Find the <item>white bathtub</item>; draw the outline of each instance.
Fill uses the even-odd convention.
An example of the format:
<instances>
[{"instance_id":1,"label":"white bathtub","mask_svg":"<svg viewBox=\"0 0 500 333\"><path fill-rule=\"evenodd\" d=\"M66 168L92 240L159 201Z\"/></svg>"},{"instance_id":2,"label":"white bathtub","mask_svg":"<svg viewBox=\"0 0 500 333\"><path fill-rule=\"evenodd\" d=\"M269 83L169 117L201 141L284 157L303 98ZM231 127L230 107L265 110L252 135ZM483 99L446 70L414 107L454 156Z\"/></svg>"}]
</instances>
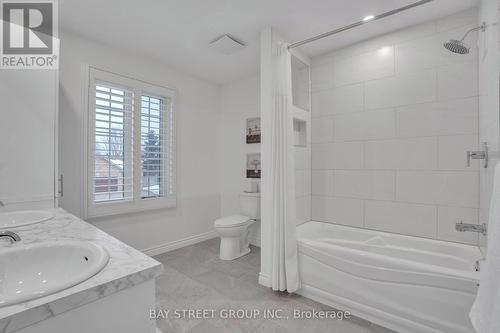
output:
<instances>
[{"instance_id":1,"label":"white bathtub","mask_svg":"<svg viewBox=\"0 0 500 333\"><path fill-rule=\"evenodd\" d=\"M308 222L298 227L297 232L299 251L299 267L302 284L300 294L339 309L348 310L354 314L402 333L474 333L468 318L468 313L476 293L479 273L475 271L475 262L482 257L479 248L466 245L354 228L319 222Z\"/></svg>"}]
</instances>

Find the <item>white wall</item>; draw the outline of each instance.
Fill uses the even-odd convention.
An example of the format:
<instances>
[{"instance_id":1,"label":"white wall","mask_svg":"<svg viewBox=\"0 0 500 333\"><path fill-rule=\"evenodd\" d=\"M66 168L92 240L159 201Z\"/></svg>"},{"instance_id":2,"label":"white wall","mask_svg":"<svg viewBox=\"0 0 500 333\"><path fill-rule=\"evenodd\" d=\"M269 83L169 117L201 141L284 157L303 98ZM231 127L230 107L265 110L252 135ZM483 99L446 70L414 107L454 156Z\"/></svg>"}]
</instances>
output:
<instances>
[{"instance_id":1,"label":"white wall","mask_svg":"<svg viewBox=\"0 0 500 333\"><path fill-rule=\"evenodd\" d=\"M470 35L468 41L472 46L471 55L454 55L443 48L443 43L451 38L460 39L467 30L477 25L477 10L470 10L465 12L368 40L314 59L312 71L313 98L312 199L312 218L316 220L424 237L477 244L478 236L471 233L459 233L454 230L455 223L461 219L470 223L478 223L479 161L473 161L471 169L465 166L465 152L478 147L478 54L476 44L477 34Z\"/></svg>"},{"instance_id":2,"label":"white wall","mask_svg":"<svg viewBox=\"0 0 500 333\"><path fill-rule=\"evenodd\" d=\"M219 136L218 141L220 153L220 168L221 212L221 216L239 214L239 194L245 189L246 175L246 154L260 152L260 144L246 144L246 140L245 131L247 118L260 117L260 84L258 75L250 78L224 85L221 88L221 105L219 117L219 126L218 130ZM260 244L260 224L254 224L250 238L254 244Z\"/></svg>"},{"instance_id":3,"label":"white wall","mask_svg":"<svg viewBox=\"0 0 500 333\"><path fill-rule=\"evenodd\" d=\"M499 63L500 59L499 44L499 6L497 0L483 0L480 6L478 24L486 22L488 26L486 32L479 34L479 117L479 131L480 135L479 142L488 142L490 153L490 165L488 169L480 168L480 221L487 224L488 216L488 212L491 196L494 167L499 161L499 152L500 148L499 135L500 122L499 121L499 93L500 89L499 82ZM485 244L486 238L481 235L481 244Z\"/></svg>"},{"instance_id":4,"label":"white wall","mask_svg":"<svg viewBox=\"0 0 500 333\"><path fill-rule=\"evenodd\" d=\"M142 250L202 234L208 237L213 236L213 220L220 216L219 167L219 151L217 147L217 126L220 91L219 86L200 80L144 58L83 39L63 31L61 36L60 115L60 171L65 177L65 195L59 205L78 216L82 216L81 197L82 192L81 173L81 166L86 162L82 160L82 120L84 116L83 101L87 96L83 96L84 74L81 67L86 64L161 85L172 87L178 91L177 109L178 123L178 207L174 209L153 211L139 214L131 214L97 219L92 222L98 227L134 247Z\"/></svg>"}]
</instances>

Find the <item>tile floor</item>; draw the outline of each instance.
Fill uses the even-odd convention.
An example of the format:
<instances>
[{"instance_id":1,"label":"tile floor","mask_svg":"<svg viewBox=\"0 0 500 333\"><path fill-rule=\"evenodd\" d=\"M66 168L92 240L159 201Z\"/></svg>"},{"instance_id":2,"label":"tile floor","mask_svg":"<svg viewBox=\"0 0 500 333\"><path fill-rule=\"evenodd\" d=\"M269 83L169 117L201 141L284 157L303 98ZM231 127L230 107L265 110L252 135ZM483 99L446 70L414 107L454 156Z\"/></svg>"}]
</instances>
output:
<instances>
[{"instance_id":1,"label":"tile floor","mask_svg":"<svg viewBox=\"0 0 500 333\"><path fill-rule=\"evenodd\" d=\"M218 315L222 309L248 310L259 309L261 314L267 309L282 309L283 313L293 315L293 310L331 310L333 309L298 295L274 292L267 288L260 286L257 281L260 265L260 249L253 246L250 254L230 262L218 259L219 239L216 238L157 256L156 259L164 264L164 272L157 280L157 309L171 310L198 309L216 309L214 318L210 319L157 319L157 327L164 333L184 332L195 333L227 332L234 333L242 332L255 333L288 333L302 332L313 333L395 333L359 318L354 318L341 320L333 319L265 319L260 316L255 319L221 319Z\"/></svg>"}]
</instances>

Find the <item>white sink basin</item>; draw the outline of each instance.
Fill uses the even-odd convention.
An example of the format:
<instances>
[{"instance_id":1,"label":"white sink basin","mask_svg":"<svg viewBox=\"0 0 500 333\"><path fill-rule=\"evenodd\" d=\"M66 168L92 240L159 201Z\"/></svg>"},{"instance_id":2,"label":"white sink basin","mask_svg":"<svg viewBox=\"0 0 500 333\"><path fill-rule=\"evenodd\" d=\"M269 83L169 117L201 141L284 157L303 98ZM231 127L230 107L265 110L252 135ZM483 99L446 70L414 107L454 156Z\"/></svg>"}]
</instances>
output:
<instances>
[{"instance_id":1,"label":"white sink basin","mask_svg":"<svg viewBox=\"0 0 500 333\"><path fill-rule=\"evenodd\" d=\"M48 211L17 211L0 213L0 229L3 229L17 227L33 224L39 223L53 218L54 214Z\"/></svg>"},{"instance_id":2,"label":"white sink basin","mask_svg":"<svg viewBox=\"0 0 500 333\"><path fill-rule=\"evenodd\" d=\"M89 279L103 269L109 260L109 256L106 250L102 247L93 243L84 241L63 241L44 242L25 245L19 243L9 247L0 247L0 307L14 304L49 295L71 287Z\"/></svg>"}]
</instances>

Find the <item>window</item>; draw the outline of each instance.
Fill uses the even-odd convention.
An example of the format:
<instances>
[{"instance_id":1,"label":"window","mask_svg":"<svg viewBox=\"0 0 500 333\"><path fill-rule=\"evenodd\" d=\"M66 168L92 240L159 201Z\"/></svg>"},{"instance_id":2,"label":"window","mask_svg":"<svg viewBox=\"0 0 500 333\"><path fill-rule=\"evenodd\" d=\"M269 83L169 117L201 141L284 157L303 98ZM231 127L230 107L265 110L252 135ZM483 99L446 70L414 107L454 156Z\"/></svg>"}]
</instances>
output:
<instances>
[{"instance_id":1,"label":"window","mask_svg":"<svg viewBox=\"0 0 500 333\"><path fill-rule=\"evenodd\" d=\"M87 184L86 204L88 217L125 213L142 210L175 206L175 153L173 100L174 95L172 90L92 68L89 77L89 100Z\"/></svg>"}]
</instances>

